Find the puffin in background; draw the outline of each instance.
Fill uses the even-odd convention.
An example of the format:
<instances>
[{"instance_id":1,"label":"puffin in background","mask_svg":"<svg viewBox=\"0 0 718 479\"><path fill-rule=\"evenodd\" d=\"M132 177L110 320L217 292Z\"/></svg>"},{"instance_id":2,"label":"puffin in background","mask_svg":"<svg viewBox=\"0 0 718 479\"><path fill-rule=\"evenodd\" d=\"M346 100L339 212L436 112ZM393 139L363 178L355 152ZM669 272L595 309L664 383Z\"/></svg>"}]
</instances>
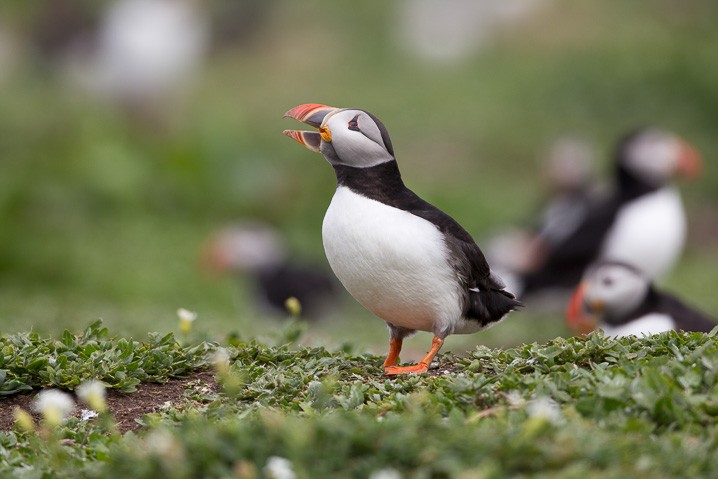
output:
<instances>
[{"instance_id":1,"label":"puffin in background","mask_svg":"<svg viewBox=\"0 0 718 479\"><path fill-rule=\"evenodd\" d=\"M597 328L603 329L607 336L620 337L631 335L654 334L670 330L708 332L717 325L715 321L704 314L688 306L674 296L657 290L647 275L633 265L619 261L603 261L589 268L570 301L566 313L566 324L577 334L585 334Z\"/></svg>"},{"instance_id":2,"label":"puffin in background","mask_svg":"<svg viewBox=\"0 0 718 479\"><path fill-rule=\"evenodd\" d=\"M701 169L701 159L693 147L674 134L653 128L639 130L628 135L619 142L615 155L615 186L613 192L594 204L575 231L558 244L546 249L542 258L536 261L537 267L522 276L522 296L550 288L575 288L588 264L603 258L627 262L634 265L652 279L662 276L671 269L683 249L686 233L686 218L679 192L670 184L673 179L680 176L691 178L697 176Z\"/></svg>"},{"instance_id":3,"label":"puffin in background","mask_svg":"<svg viewBox=\"0 0 718 479\"><path fill-rule=\"evenodd\" d=\"M324 248L332 270L350 294L362 305L387 323L390 331L390 349L384 364L385 375L426 372L448 335L455 333L473 333L493 324L521 305L491 270L482 252L473 239L454 219L420 198L403 184L387 130L379 119L364 110L332 107L318 104L303 104L290 110L284 115L318 128L319 132L284 130L285 134L315 152L320 152L336 171L337 188L323 220L322 233ZM426 331L434 334L431 349L417 365L398 367L397 362L404 338L417 331Z\"/></svg>"},{"instance_id":4,"label":"puffin in background","mask_svg":"<svg viewBox=\"0 0 718 479\"><path fill-rule=\"evenodd\" d=\"M232 273L239 276L248 276L254 284L255 294L259 302L266 310L276 314L286 314L285 301L292 296L298 299L302 308L302 316L307 319L319 319L338 305L341 297L334 279L320 267L307 264L300 264L289 259L285 246L278 232L268 225L255 221L244 221L234 225L226 227L212 234L202 248L201 262L204 270L214 274Z\"/></svg>"},{"instance_id":5,"label":"puffin in background","mask_svg":"<svg viewBox=\"0 0 718 479\"><path fill-rule=\"evenodd\" d=\"M546 192L546 199L526 226L511 228L500 233L491 238L486 249L486 255L493 267L502 277L512 291L520 288L511 288L514 283L520 284L520 276L536 268L547 251L563 243L581 224L599 196L594 173L594 152L587 143L579 138L566 136L555 140L541 160L540 170Z\"/></svg>"},{"instance_id":6,"label":"puffin in background","mask_svg":"<svg viewBox=\"0 0 718 479\"><path fill-rule=\"evenodd\" d=\"M92 35L88 35L83 44L66 52L63 67L68 80L88 92L119 107L133 121L138 121L145 128L161 131L177 117L175 109L180 105L192 82L200 72L202 63L209 49L211 37L211 25L208 12L203 3L192 0L117 0L113 2L96 2L104 5Z\"/></svg>"},{"instance_id":7,"label":"puffin in background","mask_svg":"<svg viewBox=\"0 0 718 479\"><path fill-rule=\"evenodd\" d=\"M547 157L543 168L545 179L549 192L549 198L536 220L534 228L534 241L550 248L561 243L576 230L590 208L592 200L596 193L594 189L593 152L585 142L575 138L562 138L554 143Z\"/></svg>"}]
</instances>

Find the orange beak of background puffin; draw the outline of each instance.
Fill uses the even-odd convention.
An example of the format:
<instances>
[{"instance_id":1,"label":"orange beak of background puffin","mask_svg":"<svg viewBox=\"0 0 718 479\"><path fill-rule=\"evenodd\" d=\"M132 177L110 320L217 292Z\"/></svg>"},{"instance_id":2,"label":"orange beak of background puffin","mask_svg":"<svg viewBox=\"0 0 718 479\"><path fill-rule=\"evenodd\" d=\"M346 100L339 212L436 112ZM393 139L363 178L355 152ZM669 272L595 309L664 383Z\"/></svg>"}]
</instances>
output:
<instances>
[{"instance_id":1,"label":"orange beak of background puffin","mask_svg":"<svg viewBox=\"0 0 718 479\"><path fill-rule=\"evenodd\" d=\"M597 324L594 318L590 315L585 313L583 307L586 284L581 282L577 287L570 300L566 312L566 325L576 334L587 334L595 329Z\"/></svg>"},{"instance_id":2,"label":"orange beak of background puffin","mask_svg":"<svg viewBox=\"0 0 718 479\"><path fill-rule=\"evenodd\" d=\"M320 104L302 104L291 109L284 114L284 117L292 118L319 129L319 132L309 131L284 130L283 133L301 144L312 151L319 152L322 139L326 141L331 141L331 135L328 129L321 127L322 123L326 116L331 113L340 109Z\"/></svg>"},{"instance_id":3,"label":"orange beak of background puffin","mask_svg":"<svg viewBox=\"0 0 718 479\"><path fill-rule=\"evenodd\" d=\"M703 169L703 162L701 157L697 150L693 146L683 140L681 143L681 150L678 162L677 173L681 176L691 179L700 175Z\"/></svg>"}]
</instances>

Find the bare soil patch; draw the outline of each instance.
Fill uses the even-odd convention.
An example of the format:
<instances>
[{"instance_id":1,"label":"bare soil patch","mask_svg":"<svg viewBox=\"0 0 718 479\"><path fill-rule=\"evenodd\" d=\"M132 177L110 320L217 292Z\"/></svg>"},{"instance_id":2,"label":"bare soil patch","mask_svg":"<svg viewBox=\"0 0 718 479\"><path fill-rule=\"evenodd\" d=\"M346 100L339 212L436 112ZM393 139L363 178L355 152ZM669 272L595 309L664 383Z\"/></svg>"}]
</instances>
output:
<instances>
[{"instance_id":1,"label":"bare soil patch","mask_svg":"<svg viewBox=\"0 0 718 479\"><path fill-rule=\"evenodd\" d=\"M136 430L141 426L135 421L148 413L156 412L159 407L167 403L174 404L185 400L185 393L189 387L202 389L207 388L205 392L218 391L219 387L211 371L202 371L182 379L173 379L163 383L149 383L138 385L136 393L125 393L109 390L107 398L108 406L116 420L118 428L122 433L131 430ZM0 398L0 431L12 430L14 422L13 411L16 406L31 412L31 404L38 391L33 391L28 393L19 394L8 397ZM82 407L76 407L75 416L79 417ZM37 415L33 413L34 418L39 419Z\"/></svg>"}]
</instances>

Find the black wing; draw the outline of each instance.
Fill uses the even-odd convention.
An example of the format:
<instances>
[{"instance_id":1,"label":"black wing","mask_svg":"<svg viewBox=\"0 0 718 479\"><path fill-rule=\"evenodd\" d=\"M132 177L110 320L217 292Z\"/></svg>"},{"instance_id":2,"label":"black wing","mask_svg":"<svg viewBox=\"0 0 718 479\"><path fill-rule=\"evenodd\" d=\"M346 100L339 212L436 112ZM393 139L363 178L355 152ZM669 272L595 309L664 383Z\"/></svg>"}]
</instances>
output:
<instances>
[{"instance_id":1,"label":"black wing","mask_svg":"<svg viewBox=\"0 0 718 479\"><path fill-rule=\"evenodd\" d=\"M443 234L450 253L450 262L458 273L458 278L463 284L463 317L479 321L483 326L499 320L509 312L521 306L520 302L516 301L514 295L504 290L505 286L500 279L491 273L490 267L483 253L471 236L460 224L447 214L420 198L410 190L406 189L402 196L402 204L397 206L414 215L422 218L434 224Z\"/></svg>"},{"instance_id":2,"label":"black wing","mask_svg":"<svg viewBox=\"0 0 718 479\"><path fill-rule=\"evenodd\" d=\"M460 274L468 287L476 287L480 284L489 284L491 271L483 253L471 236L459 223L447 214L424 200L407 188L401 194L396 196L394 206L426 220L435 225L445 237L452 254L457 256L456 261L461 264L454 264L459 267ZM495 287L502 286L497 283Z\"/></svg>"},{"instance_id":3,"label":"black wing","mask_svg":"<svg viewBox=\"0 0 718 479\"><path fill-rule=\"evenodd\" d=\"M586 267L597 258L606 235L615 219L621 203L616 197L608 197L591 208L583 221L572 234L556 245L548 252L541 266L536 270L526 275L524 279L524 290L526 294L542 288L554 286L569 287L575 286L579 282Z\"/></svg>"},{"instance_id":4,"label":"black wing","mask_svg":"<svg viewBox=\"0 0 718 479\"><path fill-rule=\"evenodd\" d=\"M685 331L705 332L709 332L717 325L716 320L689 306L676 297L669 294L661 293L656 312L662 313L671 316L676 322L677 329Z\"/></svg>"}]
</instances>

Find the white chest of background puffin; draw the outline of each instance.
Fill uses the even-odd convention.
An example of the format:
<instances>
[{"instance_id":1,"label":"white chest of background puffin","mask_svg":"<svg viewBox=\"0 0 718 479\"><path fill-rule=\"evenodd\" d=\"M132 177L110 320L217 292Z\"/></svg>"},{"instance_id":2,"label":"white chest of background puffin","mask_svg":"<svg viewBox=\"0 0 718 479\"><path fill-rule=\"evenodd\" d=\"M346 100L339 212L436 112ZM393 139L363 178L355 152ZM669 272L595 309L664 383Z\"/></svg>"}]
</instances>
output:
<instances>
[{"instance_id":1,"label":"white chest of background puffin","mask_svg":"<svg viewBox=\"0 0 718 479\"><path fill-rule=\"evenodd\" d=\"M500 279L492 274L483 254L470 235L452 218L420 198L403 184L387 130L377 118L364 110L335 108L317 104L304 104L290 110L284 115L318 128L319 132L286 130L284 133L315 152L320 152L334 168L337 179L337 188L323 221L322 234L325 251L332 270L350 294L361 304L388 324L390 331L390 351L384 363L385 374L418 373L425 372L447 336L456 333L473 333L494 324L521 304L505 288ZM434 333L431 350L417 365L396 366L403 339L418 330Z\"/></svg>"},{"instance_id":2,"label":"white chest of background puffin","mask_svg":"<svg viewBox=\"0 0 718 479\"><path fill-rule=\"evenodd\" d=\"M676 136L666 132L648 129L639 131L626 139L617 167L620 190L625 197L602 246L600 257L629 263L638 266L644 274L653 279L662 276L670 270L682 251L685 240L687 226L685 212L680 195L676 188L670 185L670 180L677 175L692 177L700 171L700 160L694 149Z\"/></svg>"},{"instance_id":3,"label":"white chest of background puffin","mask_svg":"<svg viewBox=\"0 0 718 479\"><path fill-rule=\"evenodd\" d=\"M603 261L589 268L570 301L566 313L566 323L575 333L583 334L598 328L602 329L607 336L618 337L633 335L637 336L673 330L707 332L716 326L716 322L701 312L687 305L673 295L657 290L647 275L632 265L618 261Z\"/></svg>"},{"instance_id":4,"label":"white chest of background puffin","mask_svg":"<svg viewBox=\"0 0 718 479\"><path fill-rule=\"evenodd\" d=\"M527 294L549 287L575 287L587 266L596 260L619 260L635 265L653 280L668 272L680 256L686 237L686 217L679 192L671 184L676 177L694 177L699 173L702 165L700 157L693 147L674 134L656 129L641 129L626 136L618 144L615 155L615 190L597 203L588 211L578 227L560 243L549 248L538 262L539 266L523 278L523 293Z\"/></svg>"}]
</instances>

